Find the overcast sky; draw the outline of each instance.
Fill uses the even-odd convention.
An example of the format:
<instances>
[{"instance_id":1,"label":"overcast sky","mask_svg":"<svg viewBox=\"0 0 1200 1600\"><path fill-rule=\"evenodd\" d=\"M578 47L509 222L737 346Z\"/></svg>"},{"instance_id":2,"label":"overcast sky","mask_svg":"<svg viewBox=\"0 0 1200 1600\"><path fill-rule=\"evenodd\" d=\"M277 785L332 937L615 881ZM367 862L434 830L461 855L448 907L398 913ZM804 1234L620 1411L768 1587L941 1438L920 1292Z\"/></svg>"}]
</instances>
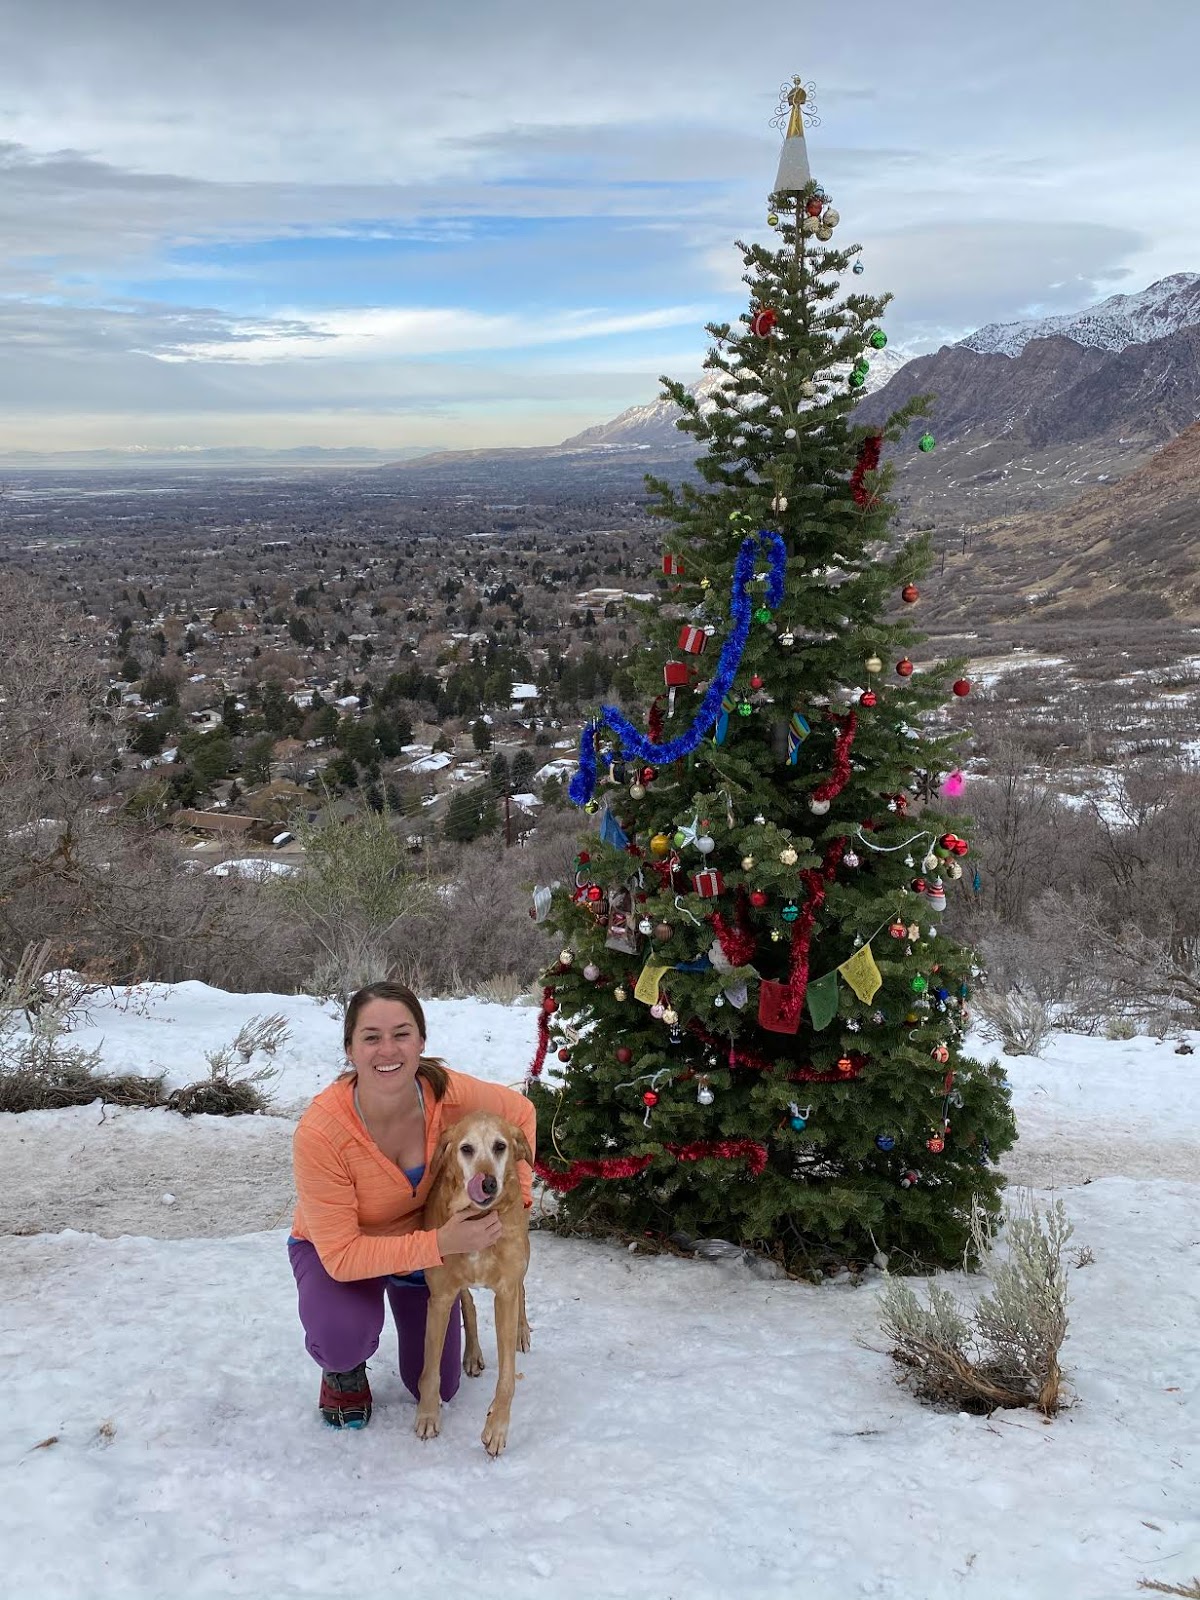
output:
<instances>
[{"instance_id":1,"label":"overcast sky","mask_svg":"<svg viewBox=\"0 0 1200 1600\"><path fill-rule=\"evenodd\" d=\"M736 237L762 237L780 136L768 126L785 76L815 80L821 124L808 133L811 164L844 217L839 239L863 244L864 288L895 293L886 327L900 349L927 350L991 321L1072 309L1200 265L1200 125L1194 106L1200 11L1192 0L922 0L761 0L757 7L716 0L215 0L0 0L0 450L186 444L473 445L549 443L656 395L659 373L694 379L706 347L703 323L744 309Z\"/></svg>"}]
</instances>

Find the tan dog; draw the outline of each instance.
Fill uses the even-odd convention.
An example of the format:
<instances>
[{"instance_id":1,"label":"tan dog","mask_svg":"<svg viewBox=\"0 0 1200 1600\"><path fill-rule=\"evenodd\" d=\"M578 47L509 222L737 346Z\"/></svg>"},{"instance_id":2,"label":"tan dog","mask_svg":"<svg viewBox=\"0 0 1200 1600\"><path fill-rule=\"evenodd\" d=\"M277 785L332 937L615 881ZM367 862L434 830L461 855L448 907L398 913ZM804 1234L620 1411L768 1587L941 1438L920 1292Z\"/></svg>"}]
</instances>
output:
<instances>
[{"instance_id":1,"label":"tan dog","mask_svg":"<svg viewBox=\"0 0 1200 1600\"><path fill-rule=\"evenodd\" d=\"M494 1290L499 1376L481 1440L493 1458L505 1448L515 1385L515 1352L530 1349L530 1332L526 1316L524 1280L529 1260L528 1220L517 1171L517 1160L533 1161L525 1135L508 1121L488 1113L474 1113L462 1119L442 1135L431 1162L432 1186L424 1208L425 1226L434 1230L457 1215L481 1216L495 1209L504 1226L499 1242L477 1253L449 1256L441 1267L424 1269L430 1294L416 1428L419 1437L429 1439L440 1433L440 1356L454 1299L461 1294L465 1341L463 1368L467 1376L477 1376L485 1369L470 1285L481 1285Z\"/></svg>"}]
</instances>

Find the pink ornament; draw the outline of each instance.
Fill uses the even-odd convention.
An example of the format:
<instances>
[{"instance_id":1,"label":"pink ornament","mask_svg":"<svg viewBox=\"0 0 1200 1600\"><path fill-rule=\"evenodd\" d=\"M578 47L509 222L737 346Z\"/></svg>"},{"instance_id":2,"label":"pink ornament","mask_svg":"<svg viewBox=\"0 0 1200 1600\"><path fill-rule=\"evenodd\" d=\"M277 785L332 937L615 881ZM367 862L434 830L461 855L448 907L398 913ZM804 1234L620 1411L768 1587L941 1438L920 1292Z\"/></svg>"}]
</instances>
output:
<instances>
[{"instance_id":1,"label":"pink ornament","mask_svg":"<svg viewBox=\"0 0 1200 1600\"><path fill-rule=\"evenodd\" d=\"M941 784L941 795L951 798L961 795L965 786L965 776L959 769L948 774Z\"/></svg>"}]
</instances>

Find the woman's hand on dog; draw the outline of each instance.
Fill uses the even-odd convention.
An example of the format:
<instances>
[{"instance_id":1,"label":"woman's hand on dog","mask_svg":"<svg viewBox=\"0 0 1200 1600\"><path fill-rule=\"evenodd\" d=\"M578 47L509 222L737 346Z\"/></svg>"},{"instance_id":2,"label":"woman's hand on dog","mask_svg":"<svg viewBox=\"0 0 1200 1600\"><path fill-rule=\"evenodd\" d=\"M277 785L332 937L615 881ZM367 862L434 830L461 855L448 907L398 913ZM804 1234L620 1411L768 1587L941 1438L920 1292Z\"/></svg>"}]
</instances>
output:
<instances>
[{"instance_id":1,"label":"woman's hand on dog","mask_svg":"<svg viewBox=\"0 0 1200 1600\"><path fill-rule=\"evenodd\" d=\"M480 1251L497 1243L502 1235L502 1222L499 1214L494 1212L478 1217L456 1217L442 1225L436 1233L439 1252L443 1257Z\"/></svg>"}]
</instances>

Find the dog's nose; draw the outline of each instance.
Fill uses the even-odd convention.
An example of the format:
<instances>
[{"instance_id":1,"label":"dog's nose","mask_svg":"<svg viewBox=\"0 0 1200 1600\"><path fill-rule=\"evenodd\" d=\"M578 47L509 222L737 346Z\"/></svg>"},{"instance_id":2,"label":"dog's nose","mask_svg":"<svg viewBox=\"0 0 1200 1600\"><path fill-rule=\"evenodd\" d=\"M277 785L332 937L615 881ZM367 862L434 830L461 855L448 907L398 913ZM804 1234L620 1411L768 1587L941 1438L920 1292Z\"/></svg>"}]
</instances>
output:
<instances>
[{"instance_id":1,"label":"dog's nose","mask_svg":"<svg viewBox=\"0 0 1200 1600\"><path fill-rule=\"evenodd\" d=\"M496 1176L489 1174L483 1176L481 1186L485 1195L490 1198L497 1192L498 1184Z\"/></svg>"}]
</instances>

